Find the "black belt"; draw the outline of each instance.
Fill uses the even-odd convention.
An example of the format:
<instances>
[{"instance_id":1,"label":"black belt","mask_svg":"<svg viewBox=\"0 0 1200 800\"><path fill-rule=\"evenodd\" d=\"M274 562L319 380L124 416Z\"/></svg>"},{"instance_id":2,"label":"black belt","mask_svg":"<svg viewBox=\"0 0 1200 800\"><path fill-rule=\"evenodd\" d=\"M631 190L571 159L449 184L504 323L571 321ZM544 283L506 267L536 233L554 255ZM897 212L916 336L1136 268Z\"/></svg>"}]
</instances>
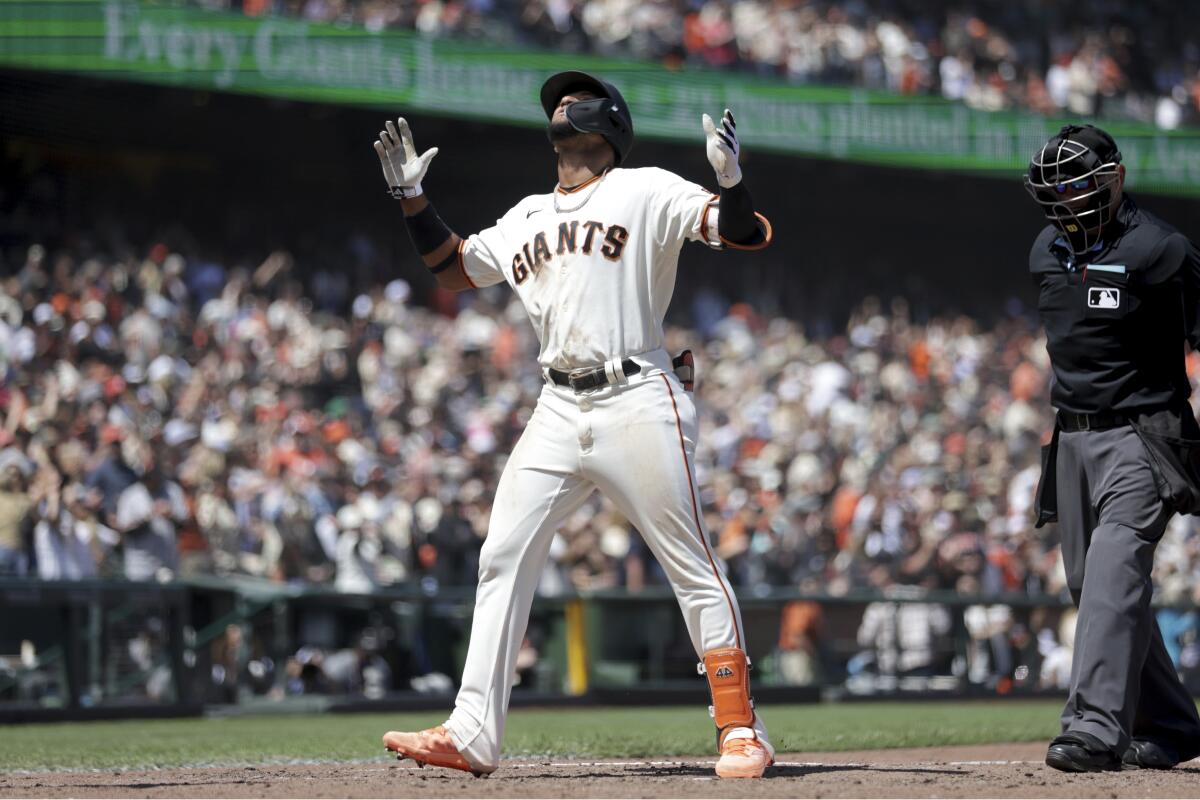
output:
<instances>
[{"instance_id":1,"label":"black belt","mask_svg":"<svg viewBox=\"0 0 1200 800\"><path fill-rule=\"evenodd\" d=\"M550 378L555 384L572 388L576 393L604 386L610 383L605 367L601 366L591 369L579 371L566 372L552 368L547 369ZM626 359L621 362L622 369L625 376L630 376L641 372L641 365L630 359Z\"/></svg>"},{"instance_id":2,"label":"black belt","mask_svg":"<svg viewBox=\"0 0 1200 800\"><path fill-rule=\"evenodd\" d=\"M1071 432L1098 430L1105 430L1124 426L1130 423L1130 418L1123 414L1112 412L1104 412L1092 414L1078 414L1060 410L1058 414L1058 423L1061 430Z\"/></svg>"}]
</instances>

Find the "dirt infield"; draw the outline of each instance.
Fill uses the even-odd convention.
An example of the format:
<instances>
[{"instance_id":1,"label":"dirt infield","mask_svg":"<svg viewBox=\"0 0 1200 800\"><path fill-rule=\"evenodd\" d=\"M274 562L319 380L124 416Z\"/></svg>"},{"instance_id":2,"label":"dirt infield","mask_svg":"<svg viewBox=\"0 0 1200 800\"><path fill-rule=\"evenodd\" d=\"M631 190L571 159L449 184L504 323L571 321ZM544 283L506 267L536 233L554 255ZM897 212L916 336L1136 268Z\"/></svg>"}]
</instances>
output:
<instances>
[{"instance_id":1,"label":"dirt infield","mask_svg":"<svg viewBox=\"0 0 1200 800\"><path fill-rule=\"evenodd\" d=\"M1200 796L1200 759L1172 770L1066 775L1043 765L1044 743L833 753L782 754L763 781L720 781L713 776L711 760L614 761L510 760L489 778L477 779L444 769L417 769L412 762L192 768L145 771L100 771L44 773L0 773L0 797L255 797L446 797L588 797L611 798L660 797L718 798L819 797L1017 797L1176 798Z\"/></svg>"}]
</instances>

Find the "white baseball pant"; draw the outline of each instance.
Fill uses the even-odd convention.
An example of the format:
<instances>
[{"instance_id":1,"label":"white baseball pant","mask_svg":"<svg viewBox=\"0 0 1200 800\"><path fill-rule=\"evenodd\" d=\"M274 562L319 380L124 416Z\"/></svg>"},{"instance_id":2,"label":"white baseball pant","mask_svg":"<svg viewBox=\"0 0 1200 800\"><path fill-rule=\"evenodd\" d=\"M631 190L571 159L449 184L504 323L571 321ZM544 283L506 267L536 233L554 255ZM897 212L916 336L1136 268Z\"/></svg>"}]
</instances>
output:
<instances>
[{"instance_id":1,"label":"white baseball pant","mask_svg":"<svg viewBox=\"0 0 1200 800\"><path fill-rule=\"evenodd\" d=\"M632 358L643 367L640 373L625 378L618 367L621 383L582 393L547 382L531 419L509 458L497 488L487 536L481 552L478 590L467 658L455 708L446 725L459 752L474 766L491 769L498 765L517 655L526 630L532 600L557 527L598 488L641 533L672 584L698 657L712 648L746 647L737 600L720 566L713 557L703 528L693 463L698 420L693 400L672 372L670 355L661 349ZM770 748L766 730L757 714L754 732ZM754 735L747 728L729 735Z\"/></svg>"}]
</instances>

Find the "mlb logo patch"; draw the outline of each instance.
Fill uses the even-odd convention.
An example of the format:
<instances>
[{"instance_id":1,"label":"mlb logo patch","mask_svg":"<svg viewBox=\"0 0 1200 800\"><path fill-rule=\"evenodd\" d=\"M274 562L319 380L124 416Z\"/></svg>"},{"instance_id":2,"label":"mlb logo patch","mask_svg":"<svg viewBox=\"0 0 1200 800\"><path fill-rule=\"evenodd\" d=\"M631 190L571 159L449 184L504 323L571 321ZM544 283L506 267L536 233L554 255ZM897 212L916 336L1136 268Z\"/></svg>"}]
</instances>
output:
<instances>
[{"instance_id":1,"label":"mlb logo patch","mask_svg":"<svg viewBox=\"0 0 1200 800\"><path fill-rule=\"evenodd\" d=\"M1120 305L1120 288L1099 287L1089 288L1087 303L1089 308L1102 309L1117 309Z\"/></svg>"}]
</instances>

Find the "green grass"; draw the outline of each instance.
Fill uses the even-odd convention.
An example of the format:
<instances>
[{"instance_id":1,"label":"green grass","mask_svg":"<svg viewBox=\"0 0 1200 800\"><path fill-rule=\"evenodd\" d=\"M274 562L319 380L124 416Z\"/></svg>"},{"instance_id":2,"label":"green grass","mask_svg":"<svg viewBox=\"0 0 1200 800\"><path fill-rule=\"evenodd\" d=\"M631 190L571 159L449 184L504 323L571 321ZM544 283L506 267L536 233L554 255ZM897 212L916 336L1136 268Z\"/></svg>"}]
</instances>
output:
<instances>
[{"instance_id":1,"label":"green grass","mask_svg":"<svg viewBox=\"0 0 1200 800\"><path fill-rule=\"evenodd\" d=\"M319 714L233 717L229 718L13 725L0 727L0 770L148 768L187 765L276 763L297 760L347 760L384 759L380 737L388 729L411 730L438 724L445 719L443 714ZM773 706L762 709L779 752L848 750L1045 740L1056 734L1059 703L1010 701L1004 702L869 703ZM505 744L507 756L609 757L698 756L713 753L714 733L705 709L696 707L517 710L510 715Z\"/></svg>"}]
</instances>

